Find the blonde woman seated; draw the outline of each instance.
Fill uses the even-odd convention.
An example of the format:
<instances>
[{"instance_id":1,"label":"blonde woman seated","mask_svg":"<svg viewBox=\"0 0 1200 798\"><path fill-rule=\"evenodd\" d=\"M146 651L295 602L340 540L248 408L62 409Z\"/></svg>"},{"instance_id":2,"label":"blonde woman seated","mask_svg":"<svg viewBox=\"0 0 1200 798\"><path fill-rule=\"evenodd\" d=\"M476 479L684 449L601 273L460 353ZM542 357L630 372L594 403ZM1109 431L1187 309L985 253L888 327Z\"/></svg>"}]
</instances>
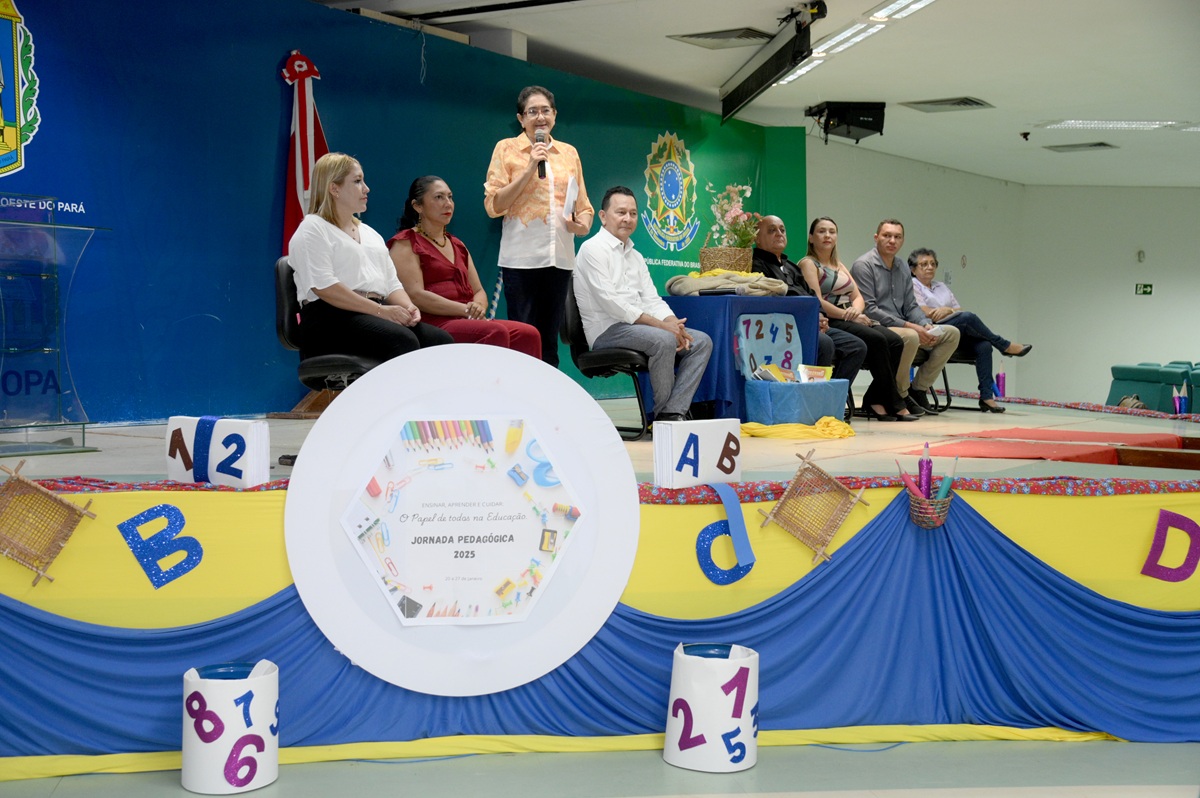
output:
<instances>
[{"instance_id":1,"label":"blonde woman seated","mask_svg":"<svg viewBox=\"0 0 1200 798\"><path fill-rule=\"evenodd\" d=\"M949 287L943 282L934 280L938 264L936 253L932 249L921 248L913 251L907 259L913 275L912 281L917 302L921 309L933 322L955 327L961 331L961 337L957 352L965 356L972 356L975 360L980 395L979 404L982 412L1003 413L1007 409L994 401L992 370L992 347L1007 356L1024 357L1033 346L1013 343L991 331L976 314L963 310Z\"/></svg>"},{"instance_id":2,"label":"blonde woman seated","mask_svg":"<svg viewBox=\"0 0 1200 798\"><path fill-rule=\"evenodd\" d=\"M486 319L487 297L470 254L461 240L449 234L446 228L453 216L454 200L448 185L435 175L417 178L412 184L399 225L400 230L388 243L396 274L408 288L412 300L423 313L426 321L446 331L458 343L479 343L509 348L540 359L542 350L540 332L530 324L502 319Z\"/></svg>"},{"instance_id":3,"label":"blonde woman seated","mask_svg":"<svg viewBox=\"0 0 1200 798\"><path fill-rule=\"evenodd\" d=\"M288 258L295 275L298 298L301 302L300 349L302 359L325 354L356 354L384 361L425 346L453 342L449 334L421 321L421 314L408 295L389 260L385 239L355 216L366 210L369 191L360 163L344 153L328 153L317 160L312 174L309 210L290 240Z\"/></svg>"},{"instance_id":4,"label":"blonde woman seated","mask_svg":"<svg viewBox=\"0 0 1200 798\"><path fill-rule=\"evenodd\" d=\"M867 345L866 365L873 378L863 398L863 405L873 419L886 421L915 421L917 417L910 412L898 390L895 378L903 348L903 341L896 333L865 316L865 302L852 275L838 257L837 249L838 227L829 217L819 217L812 222L809 229L807 255L798 264L803 278L821 304L821 310L828 318L830 327L856 336Z\"/></svg>"}]
</instances>

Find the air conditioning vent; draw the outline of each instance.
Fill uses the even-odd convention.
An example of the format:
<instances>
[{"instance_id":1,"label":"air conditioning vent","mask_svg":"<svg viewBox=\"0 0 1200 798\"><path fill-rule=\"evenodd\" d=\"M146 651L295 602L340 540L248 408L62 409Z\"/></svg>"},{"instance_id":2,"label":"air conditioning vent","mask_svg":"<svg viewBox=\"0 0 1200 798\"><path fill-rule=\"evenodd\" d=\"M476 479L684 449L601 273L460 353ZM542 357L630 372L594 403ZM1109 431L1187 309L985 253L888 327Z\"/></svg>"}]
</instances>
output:
<instances>
[{"instance_id":1,"label":"air conditioning vent","mask_svg":"<svg viewBox=\"0 0 1200 798\"><path fill-rule=\"evenodd\" d=\"M1104 142L1091 142L1087 143L1060 145L1046 146L1043 148L1055 152L1064 153L1117 149L1117 146Z\"/></svg>"},{"instance_id":2,"label":"air conditioning vent","mask_svg":"<svg viewBox=\"0 0 1200 798\"><path fill-rule=\"evenodd\" d=\"M772 35L756 29L744 28L740 28L712 32L669 36L668 38L712 50L751 46L760 46L772 40Z\"/></svg>"},{"instance_id":3,"label":"air conditioning vent","mask_svg":"<svg viewBox=\"0 0 1200 798\"><path fill-rule=\"evenodd\" d=\"M960 97L899 103L904 106L927 113L932 113L994 108L991 104L976 98L964 96Z\"/></svg>"}]
</instances>

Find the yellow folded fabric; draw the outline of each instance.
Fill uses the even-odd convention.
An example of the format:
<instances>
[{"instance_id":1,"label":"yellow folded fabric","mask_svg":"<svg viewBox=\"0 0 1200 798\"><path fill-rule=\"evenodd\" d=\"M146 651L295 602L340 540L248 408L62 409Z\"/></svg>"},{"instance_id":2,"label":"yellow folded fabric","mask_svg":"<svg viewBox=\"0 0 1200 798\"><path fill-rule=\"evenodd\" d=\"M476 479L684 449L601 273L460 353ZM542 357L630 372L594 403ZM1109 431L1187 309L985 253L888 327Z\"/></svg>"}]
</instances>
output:
<instances>
[{"instance_id":1,"label":"yellow folded fabric","mask_svg":"<svg viewBox=\"0 0 1200 798\"><path fill-rule=\"evenodd\" d=\"M830 416L820 418L814 426L795 423L765 425L754 422L743 423L740 428L743 435L754 437L798 439L835 439L852 437L856 434L851 426L840 420Z\"/></svg>"}]
</instances>

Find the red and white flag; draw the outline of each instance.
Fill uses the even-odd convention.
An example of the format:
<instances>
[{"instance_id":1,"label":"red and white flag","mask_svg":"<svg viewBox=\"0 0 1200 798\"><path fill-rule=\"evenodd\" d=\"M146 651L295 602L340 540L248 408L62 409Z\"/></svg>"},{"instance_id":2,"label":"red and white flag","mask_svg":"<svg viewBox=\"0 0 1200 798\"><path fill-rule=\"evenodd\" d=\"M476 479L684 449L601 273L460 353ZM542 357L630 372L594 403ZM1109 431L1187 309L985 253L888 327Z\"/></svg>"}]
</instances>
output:
<instances>
[{"instance_id":1,"label":"red and white flag","mask_svg":"<svg viewBox=\"0 0 1200 798\"><path fill-rule=\"evenodd\" d=\"M311 173L316 160L329 151L312 94L312 79L319 79L320 75L312 61L294 49L290 55L281 76L294 88L293 114L290 135L290 149L285 198L283 234L283 255L287 254L290 239L307 212L309 198Z\"/></svg>"}]
</instances>

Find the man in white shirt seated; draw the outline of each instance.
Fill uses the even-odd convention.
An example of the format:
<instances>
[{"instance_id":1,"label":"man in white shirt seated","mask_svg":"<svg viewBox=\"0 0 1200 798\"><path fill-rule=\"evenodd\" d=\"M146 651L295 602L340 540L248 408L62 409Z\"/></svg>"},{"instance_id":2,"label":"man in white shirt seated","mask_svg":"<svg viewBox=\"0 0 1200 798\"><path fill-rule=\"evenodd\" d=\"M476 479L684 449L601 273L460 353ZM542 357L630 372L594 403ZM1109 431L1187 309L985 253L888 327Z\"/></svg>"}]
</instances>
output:
<instances>
[{"instance_id":1,"label":"man in white shirt seated","mask_svg":"<svg viewBox=\"0 0 1200 798\"><path fill-rule=\"evenodd\" d=\"M574 292L590 349L623 348L644 352L649 358L649 373L655 401L654 419L661 421L681 420L685 418L693 396L711 355L712 341L705 332L685 328L685 319L677 319L657 292L642 256L634 248L630 238L637 225L638 211L636 198L630 189L619 185L606 191L600 210L602 229L580 247L576 257Z\"/></svg>"}]
</instances>

